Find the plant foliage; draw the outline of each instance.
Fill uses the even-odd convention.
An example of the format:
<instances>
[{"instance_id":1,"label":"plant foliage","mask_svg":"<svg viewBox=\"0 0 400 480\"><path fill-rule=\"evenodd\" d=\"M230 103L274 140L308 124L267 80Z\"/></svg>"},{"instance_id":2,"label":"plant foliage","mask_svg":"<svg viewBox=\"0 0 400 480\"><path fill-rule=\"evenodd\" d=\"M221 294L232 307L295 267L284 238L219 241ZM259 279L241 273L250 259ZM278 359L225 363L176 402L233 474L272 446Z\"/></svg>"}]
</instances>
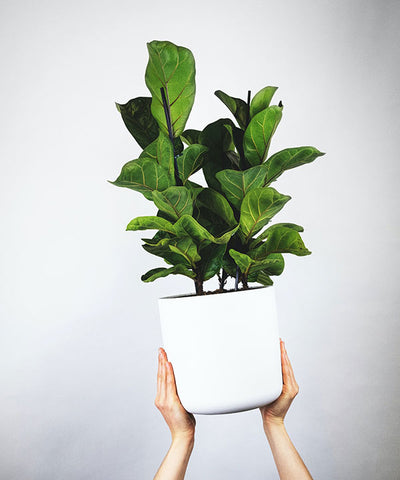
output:
<instances>
[{"instance_id":1,"label":"plant foliage","mask_svg":"<svg viewBox=\"0 0 400 480\"><path fill-rule=\"evenodd\" d=\"M148 44L149 59L144 79L152 96L135 98L124 104L116 104L127 129L143 150L139 157L125 164L113 185L138 191L155 204L156 215L133 218L126 230L156 230L151 238L143 239L143 247L146 251L163 259L166 266L150 270L141 277L144 282L151 282L158 278L179 274L194 279L196 294L203 294L203 282L217 275L222 292L228 278L232 277L245 288L252 282L264 285L272 285L271 276L280 275L284 268L283 254L289 253L299 256L310 255L301 238L302 226L290 223L269 224L273 218L292 197L280 193L269 185L287 170L312 162L323 153L311 146L291 147L269 155L271 141L282 117L283 104L271 105L277 87L267 86L246 101L218 90L214 93L228 108L237 123L229 119L220 119L207 125L203 130L185 129L195 96L195 62L191 51L167 41L153 41ZM206 187L193 182L189 177L201 170L206 182Z\"/></svg>"}]
</instances>

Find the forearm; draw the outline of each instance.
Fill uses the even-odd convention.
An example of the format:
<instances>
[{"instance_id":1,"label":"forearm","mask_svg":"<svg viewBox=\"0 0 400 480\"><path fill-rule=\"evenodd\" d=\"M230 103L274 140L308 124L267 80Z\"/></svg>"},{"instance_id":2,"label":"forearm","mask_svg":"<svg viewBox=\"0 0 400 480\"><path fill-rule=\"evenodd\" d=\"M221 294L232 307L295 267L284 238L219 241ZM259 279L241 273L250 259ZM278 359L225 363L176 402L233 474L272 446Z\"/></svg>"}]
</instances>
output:
<instances>
[{"instance_id":1,"label":"forearm","mask_svg":"<svg viewBox=\"0 0 400 480\"><path fill-rule=\"evenodd\" d=\"M173 439L169 450L155 476L153 480L183 480L186 472L187 467L194 444L194 438L176 438Z\"/></svg>"},{"instance_id":2,"label":"forearm","mask_svg":"<svg viewBox=\"0 0 400 480\"><path fill-rule=\"evenodd\" d=\"M280 480L312 480L312 477L296 449L291 441L282 420L282 422L270 422L264 423L264 428L278 471Z\"/></svg>"}]
</instances>

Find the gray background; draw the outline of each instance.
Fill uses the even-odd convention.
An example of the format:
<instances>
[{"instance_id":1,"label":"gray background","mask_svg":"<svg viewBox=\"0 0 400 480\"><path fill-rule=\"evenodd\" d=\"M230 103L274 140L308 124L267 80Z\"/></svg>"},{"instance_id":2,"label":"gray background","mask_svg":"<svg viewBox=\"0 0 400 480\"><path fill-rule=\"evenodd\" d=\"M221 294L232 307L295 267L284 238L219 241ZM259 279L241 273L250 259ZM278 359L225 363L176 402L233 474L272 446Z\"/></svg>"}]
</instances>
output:
<instances>
[{"instance_id":1,"label":"gray background","mask_svg":"<svg viewBox=\"0 0 400 480\"><path fill-rule=\"evenodd\" d=\"M311 165L287 172L274 186L293 198L276 219L305 225L304 239L313 256L287 258L285 274L276 280L281 335L285 340L301 390L287 418L288 431L316 479L397 479L399 467L399 278L398 219L400 171L396 138L399 132L399 1L263 1L143 2L115 1L1 1L0 155L1 160L0 341L0 477L7 480L136 479L152 478L168 446L170 434L154 405L157 349L161 343L156 298L193 290L190 280L174 277L151 284L141 283L139 274L161 264L141 249L138 234L123 231L132 217L154 213L153 206L136 192L116 188L105 181L115 179L124 163L141 152L126 130L113 103L148 94L143 79L147 60L146 41L164 38L192 49L197 62L197 99L187 127L199 128L229 113L212 93L218 88L241 98L268 85L280 86L275 98L284 102L284 115L270 152L290 146L313 144L328 154ZM197 440L187 477L193 479L260 479L277 477L257 411L233 415L197 418Z\"/></svg>"}]
</instances>

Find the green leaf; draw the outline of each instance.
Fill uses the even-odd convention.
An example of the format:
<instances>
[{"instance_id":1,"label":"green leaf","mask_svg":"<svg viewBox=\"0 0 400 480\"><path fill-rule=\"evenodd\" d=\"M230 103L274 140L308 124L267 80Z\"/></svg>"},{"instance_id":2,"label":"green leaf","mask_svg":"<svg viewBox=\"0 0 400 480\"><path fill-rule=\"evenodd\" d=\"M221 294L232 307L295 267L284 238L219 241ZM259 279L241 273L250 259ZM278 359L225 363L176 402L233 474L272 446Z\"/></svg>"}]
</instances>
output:
<instances>
[{"instance_id":1,"label":"green leaf","mask_svg":"<svg viewBox=\"0 0 400 480\"><path fill-rule=\"evenodd\" d=\"M266 248L269 253L290 253L295 255L300 256L310 255L311 253L305 246L301 237L299 233L293 229L284 227L280 227L273 230L268 237L266 243Z\"/></svg>"},{"instance_id":2,"label":"green leaf","mask_svg":"<svg viewBox=\"0 0 400 480\"><path fill-rule=\"evenodd\" d=\"M243 171L240 171L228 169L223 170L217 173L216 176L226 197L236 209L240 210L241 203L245 195L254 188L258 188L263 186L266 173L264 165L259 165Z\"/></svg>"},{"instance_id":3,"label":"green leaf","mask_svg":"<svg viewBox=\"0 0 400 480\"><path fill-rule=\"evenodd\" d=\"M245 101L238 98L232 97L228 95L220 90L216 90L215 94L228 108L234 116L237 121L241 129L246 129L247 125L249 111L249 107Z\"/></svg>"},{"instance_id":4,"label":"green leaf","mask_svg":"<svg viewBox=\"0 0 400 480\"><path fill-rule=\"evenodd\" d=\"M229 228L236 226L238 222L236 220L232 209L225 197L219 193L209 188L205 188L196 196L195 205L199 211L199 216L208 218L212 224L218 224L222 225L222 230L225 231Z\"/></svg>"},{"instance_id":5,"label":"green leaf","mask_svg":"<svg viewBox=\"0 0 400 480\"><path fill-rule=\"evenodd\" d=\"M181 135L181 137L182 141L186 143L187 145L198 144L201 131L193 129L186 129Z\"/></svg>"},{"instance_id":6,"label":"green leaf","mask_svg":"<svg viewBox=\"0 0 400 480\"><path fill-rule=\"evenodd\" d=\"M153 200L155 204L160 210L168 215L168 217L175 221L176 220L183 215L192 215L193 211L193 204L192 197L189 190L182 186L172 186L162 192L153 191Z\"/></svg>"},{"instance_id":7,"label":"green leaf","mask_svg":"<svg viewBox=\"0 0 400 480\"><path fill-rule=\"evenodd\" d=\"M175 234L175 229L173 224L167 220L163 218L156 216L142 216L134 219L129 223L126 229L131 231L144 230L152 229L159 230L173 234Z\"/></svg>"},{"instance_id":8,"label":"green leaf","mask_svg":"<svg viewBox=\"0 0 400 480\"><path fill-rule=\"evenodd\" d=\"M274 94L278 87L268 86L258 92L253 98L250 105L250 117L253 118L256 114L269 107L272 98Z\"/></svg>"},{"instance_id":9,"label":"green leaf","mask_svg":"<svg viewBox=\"0 0 400 480\"><path fill-rule=\"evenodd\" d=\"M208 280L218 273L222 266L223 259L226 249L226 244L210 244L200 250L201 257L201 261L197 263L196 267L200 277L205 281Z\"/></svg>"},{"instance_id":10,"label":"green leaf","mask_svg":"<svg viewBox=\"0 0 400 480\"><path fill-rule=\"evenodd\" d=\"M141 148L145 148L158 137L159 131L158 125L151 113L151 97L138 97L133 99L132 99L125 104L120 104L116 103L116 106L121 115L124 122L128 130L135 139Z\"/></svg>"},{"instance_id":11,"label":"green leaf","mask_svg":"<svg viewBox=\"0 0 400 480\"><path fill-rule=\"evenodd\" d=\"M262 260L255 260L250 270L250 274L255 274L261 271L268 275L268 276L272 275L276 276L281 274L283 272L285 264L282 254L277 253L275 254L270 254ZM251 254L251 252L248 253Z\"/></svg>"},{"instance_id":12,"label":"green leaf","mask_svg":"<svg viewBox=\"0 0 400 480\"><path fill-rule=\"evenodd\" d=\"M240 224L240 228L245 236L245 240L247 243L249 239L263 228L271 219L275 214L279 212L291 197L281 194L271 187L264 188L256 188L247 193L243 200L241 207Z\"/></svg>"},{"instance_id":13,"label":"green leaf","mask_svg":"<svg viewBox=\"0 0 400 480\"><path fill-rule=\"evenodd\" d=\"M304 228L301 226L296 224L290 223L279 223L272 225L269 227L256 238L251 241L250 244L250 248L254 248L269 236L271 232L277 228L284 227L292 229L298 232L303 232Z\"/></svg>"},{"instance_id":14,"label":"green leaf","mask_svg":"<svg viewBox=\"0 0 400 480\"><path fill-rule=\"evenodd\" d=\"M202 244L205 245L209 243L225 244L229 241L231 237L236 231L238 227L232 229L219 237L214 236L205 228L196 221L192 216L184 215L178 219L174 226L176 235L181 236L190 236L198 245Z\"/></svg>"},{"instance_id":15,"label":"green leaf","mask_svg":"<svg viewBox=\"0 0 400 480\"><path fill-rule=\"evenodd\" d=\"M311 253L305 246L299 233L291 228L283 227L277 227L271 231L271 232L268 236L266 241L258 247L250 251L251 257L259 260L267 258L271 253L290 253L299 256L311 255Z\"/></svg>"},{"instance_id":16,"label":"green leaf","mask_svg":"<svg viewBox=\"0 0 400 480\"><path fill-rule=\"evenodd\" d=\"M318 157L325 154L314 147L308 146L304 146L302 147L296 147L285 149L276 153L269 158L265 163L266 170L267 172L265 180L265 185L267 185L278 178L284 171L290 169L312 162Z\"/></svg>"},{"instance_id":17,"label":"green leaf","mask_svg":"<svg viewBox=\"0 0 400 480\"><path fill-rule=\"evenodd\" d=\"M247 275L251 266L253 262L253 260L247 255L243 253L237 251L233 249L230 249L229 252L230 256L232 257L239 268L241 272Z\"/></svg>"},{"instance_id":18,"label":"green leaf","mask_svg":"<svg viewBox=\"0 0 400 480\"><path fill-rule=\"evenodd\" d=\"M263 271L260 271L253 274L250 273L249 277L248 275L248 282L256 282L261 284L265 286L269 286L273 285L273 281L272 280L267 273Z\"/></svg>"},{"instance_id":19,"label":"green leaf","mask_svg":"<svg viewBox=\"0 0 400 480\"><path fill-rule=\"evenodd\" d=\"M179 274L184 275L190 278L195 278L195 274L183 265L176 265L169 268L156 268L149 271L141 277L142 281L147 282L151 282L159 278L167 276L171 274Z\"/></svg>"},{"instance_id":20,"label":"green leaf","mask_svg":"<svg viewBox=\"0 0 400 480\"><path fill-rule=\"evenodd\" d=\"M153 159L161 166L167 170L171 178L174 178L174 151L173 146L169 138L161 131L158 138L144 149L139 158L149 158Z\"/></svg>"},{"instance_id":21,"label":"green leaf","mask_svg":"<svg viewBox=\"0 0 400 480\"><path fill-rule=\"evenodd\" d=\"M233 136L235 126L230 119L220 119L208 125L201 133L199 140L201 144L208 147L208 151L205 156L203 164L203 173L209 187L217 191L221 191L220 185L215 176L218 171L225 169L235 167L227 153L234 151L235 147Z\"/></svg>"},{"instance_id":22,"label":"green leaf","mask_svg":"<svg viewBox=\"0 0 400 480\"><path fill-rule=\"evenodd\" d=\"M190 237L182 237L184 238L173 239L164 241L166 245L168 245L171 251L182 256L194 269L196 262L202 260L198 252L197 246Z\"/></svg>"},{"instance_id":23,"label":"green leaf","mask_svg":"<svg viewBox=\"0 0 400 480\"><path fill-rule=\"evenodd\" d=\"M201 168L204 158L206 151L207 153L208 148L202 145L198 144L193 144L184 150L182 155L177 158L177 163L179 175L184 185L185 185L187 181L190 176Z\"/></svg>"},{"instance_id":24,"label":"green leaf","mask_svg":"<svg viewBox=\"0 0 400 480\"><path fill-rule=\"evenodd\" d=\"M169 242L177 241L176 236L175 238L163 239L158 242L154 244L148 244L142 245L143 249L149 253L157 256L163 258L165 262L171 265L175 265L182 264L188 267L192 267L190 261L186 260L183 256L172 251L169 246Z\"/></svg>"},{"instance_id":25,"label":"green leaf","mask_svg":"<svg viewBox=\"0 0 400 480\"><path fill-rule=\"evenodd\" d=\"M251 165L260 165L267 157L268 151L272 137L282 117L282 107L276 106L271 106L256 114L253 118L252 118L245 132L243 141L244 153L247 159Z\"/></svg>"},{"instance_id":26,"label":"green leaf","mask_svg":"<svg viewBox=\"0 0 400 480\"><path fill-rule=\"evenodd\" d=\"M119 176L112 184L121 187L125 187L142 193L147 199L152 200L152 192L155 190L162 191L174 184L173 183L168 171L152 159L144 158L139 158L141 159L131 161L124 165Z\"/></svg>"},{"instance_id":27,"label":"green leaf","mask_svg":"<svg viewBox=\"0 0 400 480\"><path fill-rule=\"evenodd\" d=\"M146 69L145 78L146 84L152 95L151 111L161 130L166 134L168 134L166 119L161 95L160 88L164 87L170 112L173 133L173 137L179 137L183 131L194 102L195 92L195 62L192 54L190 50L166 41L153 41L147 44L149 55L149 61Z\"/></svg>"}]
</instances>

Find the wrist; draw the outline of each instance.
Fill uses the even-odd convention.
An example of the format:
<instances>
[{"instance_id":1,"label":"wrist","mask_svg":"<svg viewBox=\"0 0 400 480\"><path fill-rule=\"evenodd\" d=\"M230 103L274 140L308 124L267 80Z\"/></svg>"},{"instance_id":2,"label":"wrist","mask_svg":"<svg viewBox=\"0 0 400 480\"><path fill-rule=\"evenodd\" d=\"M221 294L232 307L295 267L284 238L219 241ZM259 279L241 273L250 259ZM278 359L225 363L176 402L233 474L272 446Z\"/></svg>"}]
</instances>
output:
<instances>
[{"instance_id":1,"label":"wrist","mask_svg":"<svg viewBox=\"0 0 400 480\"><path fill-rule=\"evenodd\" d=\"M194 442L194 432L179 432L181 433L176 433L172 434L172 443L178 445L180 445L193 448Z\"/></svg>"},{"instance_id":2,"label":"wrist","mask_svg":"<svg viewBox=\"0 0 400 480\"><path fill-rule=\"evenodd\" d=\"M265 416L264 418L263 416L263 424L264 430L268 430L280 428L278 429L284 429L285 427L284 422L284 418L280 417L269 416Z\"/></svg>"}]
</instances>

